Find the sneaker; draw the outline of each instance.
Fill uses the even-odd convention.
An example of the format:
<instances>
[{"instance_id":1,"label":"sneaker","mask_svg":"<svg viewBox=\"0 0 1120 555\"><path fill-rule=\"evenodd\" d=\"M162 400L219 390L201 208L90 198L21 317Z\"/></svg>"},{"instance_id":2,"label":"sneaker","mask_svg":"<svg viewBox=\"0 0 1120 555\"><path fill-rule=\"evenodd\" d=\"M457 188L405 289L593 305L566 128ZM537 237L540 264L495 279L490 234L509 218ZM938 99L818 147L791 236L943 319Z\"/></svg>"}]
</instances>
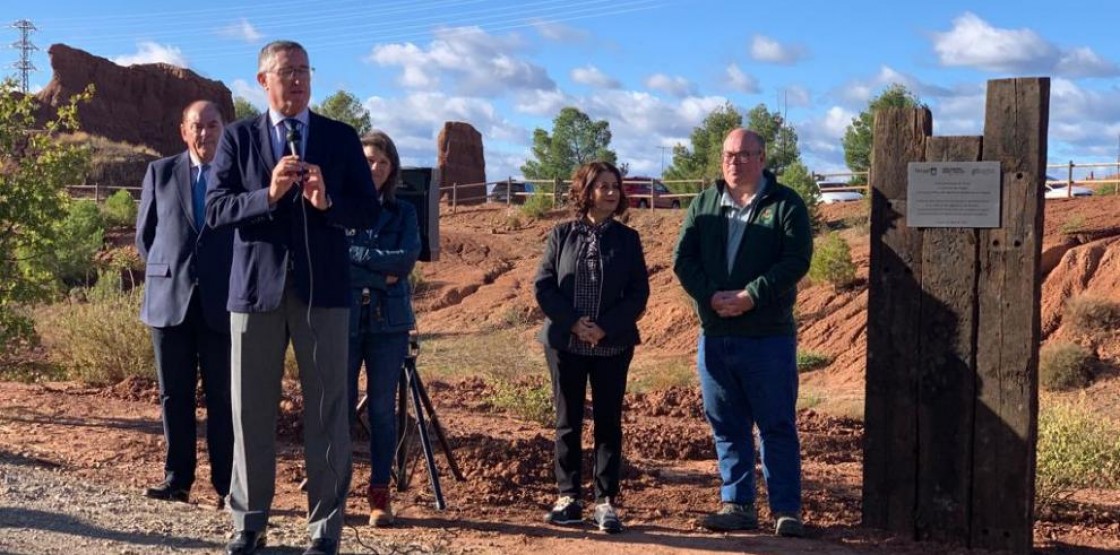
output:
<instances>
[{"instance_id":1,"label":"sneaker","mask_svg":"<svg viewBox=\"0 0 1120 555\"><path fill-rule=\"evenodd\" d=\"M757 514L753 506L733 503L724 502L718 511L705 516L699 520L699 526L714 531L724 531L753 530L758 529L759 525Z\"/></svg>"},{"instance_id":2,"label":"sneaker","mask_svg":"<svg viewBox=\"0 0 1120 555\"><path fill-rule=\"evenodd\" d=\"M579 502L574 498L570 496L560 496L551 510L544 516L547 523L559 525L569 525L582 523L582 510Z\"/></svg>"},{"instance_id":3,"label":"sneaker","mask_svg":"<svg viewBox=\"0 0 1120 555\"><path fill-rule=\"evenodd\" d=\"M594 516L594 520L600 530L609 534L614 534L622 531L622 527L621 522L614 507L611 503L609 499L604 502L596 505Z\"/></svg>"},{"instance_id":4,"label":"sneaker","mask_svg":"<svg viewBox=\"0 0 1120 555\"><path fill-rule=\"evenodd\" d=\"M775 535L783 537L804 537L804 528L800 517L792 513L776 513Z\"/></svg>"}]
</instances>

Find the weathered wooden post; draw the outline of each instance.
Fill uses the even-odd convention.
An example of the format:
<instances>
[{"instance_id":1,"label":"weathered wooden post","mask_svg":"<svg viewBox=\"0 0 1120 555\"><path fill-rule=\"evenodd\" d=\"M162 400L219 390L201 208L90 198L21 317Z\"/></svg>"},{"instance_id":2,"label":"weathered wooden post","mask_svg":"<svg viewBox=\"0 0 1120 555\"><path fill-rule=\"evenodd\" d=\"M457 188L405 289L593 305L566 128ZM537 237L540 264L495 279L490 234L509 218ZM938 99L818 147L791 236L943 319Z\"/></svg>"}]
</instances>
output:
<instances>
[{"instance_id":1,"label":"weathered wooden post","mask_svg":"<svg viewBox=\"0 0 1120 555\"><path fill-rule=\"evenodd\" d=\"M932 119L927 109L885 109L876 114L872 160L871 267L869 277L867 385L865 419L863 523L915 537L1029 554L1032 542L1037 407L1038 346L1040 338L1041 250L1049 94L1048 78L989 80L984 137L931 137ZM916 171L926 171L923 189L917 199ZM989 202L983 200L986 183L992 183Z\"/></svg>"}]
</instances>

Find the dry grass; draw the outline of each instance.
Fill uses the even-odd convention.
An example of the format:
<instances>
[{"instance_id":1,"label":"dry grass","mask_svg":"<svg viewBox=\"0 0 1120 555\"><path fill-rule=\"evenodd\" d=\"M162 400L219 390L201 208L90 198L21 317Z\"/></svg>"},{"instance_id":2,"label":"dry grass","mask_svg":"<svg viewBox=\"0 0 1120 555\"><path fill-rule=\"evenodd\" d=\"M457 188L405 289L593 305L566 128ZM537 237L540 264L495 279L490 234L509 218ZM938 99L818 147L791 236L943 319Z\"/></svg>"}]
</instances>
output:
<instances>
[{"instance_id":1,"label":"dry grass","mask_svg":"<svg viewBox=\"0 0 1120 555\"><path fill-rule=\"evenodd\" d=\"M1087 294L1082 294L1067 301L1063 310L1063 322L1069 325L1073 332L1088 336L1111 331L1120 328L1120 303L1108 299Z\"/></svg>"},{"instance_id":2,"label":"dry grass","mask_svg":"<svg viewBox=\"0 0 1120 555\"><path fill-rule=\"evenodd\" d=\"M1067 342L1054 342L1042 347L1039 357L1039 381L1043 389L1054 391L1060 391L1078 389L1087 386L1092 380L1092 367L1093 355L1089 350L1079 345Z\"/></svg>"}]
</instances>

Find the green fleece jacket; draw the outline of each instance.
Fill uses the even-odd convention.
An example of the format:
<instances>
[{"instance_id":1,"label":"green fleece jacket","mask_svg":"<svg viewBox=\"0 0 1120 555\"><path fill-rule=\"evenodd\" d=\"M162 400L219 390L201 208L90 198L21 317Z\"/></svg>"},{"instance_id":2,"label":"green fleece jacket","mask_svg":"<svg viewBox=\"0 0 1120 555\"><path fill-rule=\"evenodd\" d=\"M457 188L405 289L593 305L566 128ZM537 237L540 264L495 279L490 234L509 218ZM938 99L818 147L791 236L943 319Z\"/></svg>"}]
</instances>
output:
<instances>
[{"instance_id":1,"label":"green fleece jacket","mask_svg":"<svg viewBox=\"0 0 1120 555\"><path fill-rule=\"evenodd\" d=\"M809 270L813 247L810 223L805 203L795 191L777 182L773 174L766 172L767 185L751 216L730 272L727 268L728 223L721 206L721 197L727 185L721 180L698 196L689 207L674 254L674 271L686 291L694 299L704 334L708 336L748 336L752 337L797 335L793 314L798 282ZM726 318L720 316L711 308L710 299L717 291L746 289L756 306L741 316Z\"/></svg>"}]
</instances>

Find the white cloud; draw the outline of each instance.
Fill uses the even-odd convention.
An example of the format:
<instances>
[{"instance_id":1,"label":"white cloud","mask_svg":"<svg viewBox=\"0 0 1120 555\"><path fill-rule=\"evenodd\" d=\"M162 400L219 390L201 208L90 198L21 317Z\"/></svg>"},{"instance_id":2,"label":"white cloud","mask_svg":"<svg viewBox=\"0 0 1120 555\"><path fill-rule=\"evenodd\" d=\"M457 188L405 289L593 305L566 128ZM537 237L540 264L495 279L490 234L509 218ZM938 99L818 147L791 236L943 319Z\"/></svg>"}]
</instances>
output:
<instances>
[{"instance_id":1,"label":"white cloud","mask_svg":"<svg viewBox=\"0 0 1120 555\"><path fill-rule=\"evenodd\" d=\"M620 87L620 82L604 73L595 66L589 65L584 67L576 68L571 71L571 78L575 82L593 87L611 89Z\"/></svg>"},{"instance_id":2,"label":"white cloud","mask_svg":"<svg viewBox=\"0 0 1120 555\"><path fill-rule=\"evenodd\" d=\"M534 19L529 22L542 37L552 41L566 43L583 42L589 39L591 35L587 31L557 22L549 21L541 19Z\"/></svg>"},{"instance_id":3,"label":"white cloud","mask_svg":"<svg viewBox=\"0 0 1120 555\"><path fill-rule=\"evenodd\" d=\"M559 90L533 90L531 91L523 91L516 94L514 107L517 112L532 115L553 117L565 106L574 104L569 96Z\"/></svg>"},{"instance_id":4,"label":"white cloud","mask_svg":"<svg viewBox=\"0 0 1120 555\"><path fill-rule=\"evenodd\" d=\"M112 62L123 66L152 63L164 63L186 68L189 67L187 60L180 48L164 45L149 41L144 41L137 44L138 51L134 54L126 55L113 58Z\"/></svg>"},{"instance_id":5,"label":"white cloud","mask_svg":"<svg viewBox=\"0 0 1120 555\"><path fill-rule=\"evenodd\" d=\"M398 147L404 164L429 166L436 163L436 150L438 134L446 121L460 121L469 123L482 135L487 164L487 175L505 177L509 175L519 175L517 171L511 174L509 168L497 166L490 154L494 143L508 142L525 143L530 136L530 132L506 119L491 103L483 99L448 95L438 92L416 92L403 97L370 97L363 104L370 111L375 127L384 131L391 136Z\"/></svg>"},{"instance_id":6,"label":"white cloud","mask_svg":"<svg viewBox=\"0 0 1120 555\"><path fill-rule=\"evenodd\" d=\"M953 20L953 26L948 32L933 32L933 46L941 65L971 67L997 72L1016 73L1042 72L1077 77L1120 75L1120 68L1113 62L1101 59L1096 53L1086 47L1063 51L1033 30L1028 28L1008 29L995 27L971 12L966 12Z\"/></svg>"},{"instance_id":7,"label":"white cloud","mask_svg":"<svg viewBox=\"0 0 1120 555\"><path fill-rule=\"evenodd\" d=\"M231 91L234 97L239 96L244 98L259 109L263 110L268 107L267 93L255 82L250 82L243 79L235 79L232 83Z\"/></svg>"},{"instance_id":8,"label":"white cloud","mask_svg":"<svg viewBox=\"0 0 1120 555\"><path fill-rule=\"evenodd\" d=\"M784 65L792 65L804 58L807 53L805 47L798 45L784 45L773 39L762 35L755 35L752 40L750 51L751 58L756 61Z\"/></svg>"},{"instance_id":9,"label":"white cloud","mask_svg":"<svg viewBox=\"0 0 1120 555\"><path fill-rule=\"evenodd\" d=\"M760 92L759 84L756 78L743 72L741 68L736 64L732 62L726 69L727 84L732 90L749 94L755 94Z\"/></svg>"},{"instance_id":10,"label":"white cloud","mask_svg":"<svg viewBox=\"0 0 1120 555\"><path fill-rule=\"evenodd\" d=\"M795 85L782 89L783 93L783 100L788 107L801 108L808 108L812 106L812 101L811 94L803 87Z\"/></svg>"},{"instance_id":11,"label":"white cloud","mask_svg":"<svg viewBox=\"0 0 1120 555\"><path fill-rule=\"evenodd\" d=\"M683 98L695 94L694 86L686 79L680 76L670 76L660 73L652 75L646 79L644 84L648 88L664 92L671 95L679 98Z\"/></svg>"},{"instance_id":12,"label":"white cloud","mask_svg":"<svg viewBox=\"0 0 1120 555\"><path fill-rule=\"evenodd\" d=\"M880 67L877 74L869 78L850 81L841 87L837 94L838 98L850 106L859 106L862 110L872 98L882 93L885 88L893 84L901 84L925 101L931 98L952 96L956 94L954 90L922 81L911 75L903 73L885 65Z\"/></svg>"},{"instance_id":13,"label":"white cloud","mask_svg":"<svg viewBox=\"0 0 1120 555\"><path fill-rule=\"evenodd\" d=\"M243 18L239 21L218 30L219 35L225 37L246 42L252 44L256 43L263 38L263 34L258 31L247 19Z\"/></svg>"},{"instance_id":14,"label":"white cloud","mask_svg":"<svg viewBox=\"0 0 1120 555\"><path fill-rule=\"evenodd\" d=\"M415 89L438 89L447 80L459 94L471 96L495 96L515 90L555 89L556 85L543 67L517 57L525 46L517 35L498 36L490 34L478 27L443 28L433 31L434 39L426 48L412 43L376 45L366 60L382 66L398 66L403 69L398 81L402 86Z\"/></svg>"}]
</instances>

